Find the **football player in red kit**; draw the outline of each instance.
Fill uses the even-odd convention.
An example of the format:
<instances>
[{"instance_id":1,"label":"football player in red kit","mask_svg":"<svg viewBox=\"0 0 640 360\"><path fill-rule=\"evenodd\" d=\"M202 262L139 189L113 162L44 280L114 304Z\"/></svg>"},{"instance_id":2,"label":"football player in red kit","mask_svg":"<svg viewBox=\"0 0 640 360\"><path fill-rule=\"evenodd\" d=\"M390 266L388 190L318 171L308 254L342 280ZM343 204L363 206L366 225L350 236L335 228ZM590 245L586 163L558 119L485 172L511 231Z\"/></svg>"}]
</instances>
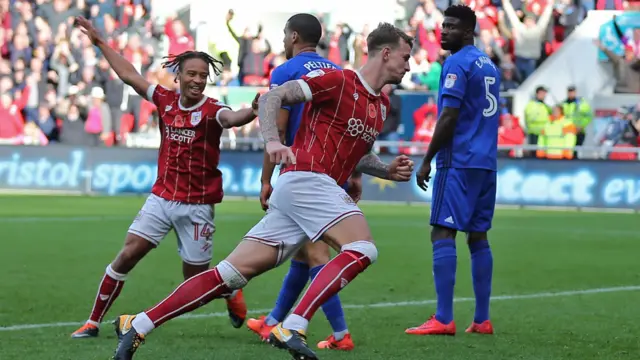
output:
<instances>
[{"instance_id":1,"label":"football player in red kit","mask_svg":"<svg viewBox=\"0 0 640 360\"><path fill-rule=\"evenodd\" d=\"M165 322L243 287L253 278L283 263L308 241L324 241L341 252L325 265L312 282L292 313L272 330L268 340L276 346L288 349L295 359L313 360L318 358L306 343L306 328L315 311L328 299L340 291L377 259L378 252L366 220L357 205L341 186L354 170L378 177L396 181L408 181L412 176L413 162L402 154L387 165L370 151L388 115L389 99L381 90L386 84L399 84L408 70L413 39L392 24L382 24L368 35L369 60L360 71L318 69L297 80L288 81L264 94L260 100L260 125L270 159L274 163L283 163L283 168L269 201L269 209L262 220L253 227L230 255L215 267L185 281L165 299L147 310L136 315L121 315L119 323L119 342L114 356L116 360L130 360L148 334ZM277 117L282 105L292 105L307 102L305 114L292 146L288 147L281 143L277 128Z\"/></svg>"},{"instance_id":2,"label":"football player in red kit","mask_svg":"<svg viewBox=\"0 0 640 360\"><path fill-rule=\"evenodd\" d=\"M169 58L162 66L177 69L176 81L180 84L180 93L148 82L132 65L109 46L89 21L78 17L75 22L103 54L120 79L142 96L156 105L160 119L161 143L158 156L158 172L157 179L147 200L129 228L123 247L114 260L108 265L100 283L89 319L84 325L72 334L73 338L98 337L99 326L108 310L120 293L127 275L143 257L158 245L172 229L177 235L179 253L183 261L183 274L185 280L208 269L212 256L212 244L215 231L214 216L214 204L220 203L223 197L221 171L217 168L220 156L220 140L223 129L247 124L256 118L258 95L254 100L252 108L233 111L226 105L203 94L212 67L216 75L220 73L220 62L203 52L189 51ZM247 308L240 290L225 295L232 325L237 328L241 327L246 317Z\"/></svg>"}]
</instances>

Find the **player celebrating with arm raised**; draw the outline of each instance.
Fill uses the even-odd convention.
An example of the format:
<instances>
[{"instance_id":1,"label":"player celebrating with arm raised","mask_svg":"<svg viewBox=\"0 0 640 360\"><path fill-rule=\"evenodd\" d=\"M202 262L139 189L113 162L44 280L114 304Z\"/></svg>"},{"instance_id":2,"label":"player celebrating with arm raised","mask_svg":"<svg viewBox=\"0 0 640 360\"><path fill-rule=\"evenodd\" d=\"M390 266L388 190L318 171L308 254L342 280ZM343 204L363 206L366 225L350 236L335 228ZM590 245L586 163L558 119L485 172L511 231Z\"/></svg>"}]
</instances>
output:
<instances>
[{"instance_id":1,"label":"player celebrating with arm raised","mask_svg":"<svg viewBox=\"0 0 640 360\"><path fill-rule=\"evenodd\" d=\"M292 80L296 80L315 71L330 69L339 69L339 66L320 56L315 51L322 34L322 27L319 20L314 15L302 13L293 16L288 20L284 30L284 44L286 56L289 60L274 70L271 79L271 89ZM330 259L330 249L326 242L308 242L296 253L291 261L289 270L285 278L274 308L267 316L247 320L247 326L264 340L268 339L270 331L285 318L304 289L308 281L313 279ZM352 350L354 345L347 328L345 317L339 297L335 295L321 306L334 333L318 344L319 348L346 350ZM295 135L302 120L305 103L291 105L283 105L278 114L276 122L281 142L288 146L293 144ZM265 158L262 171L262 189L260 199L263 209L267 210L269 197L272 191L271 180L276 165L270 161L269 154L265 152ZM349 189L345 183L342 188Z\"/></svg>"},{"instance_id":2,"label":"player celebrating with arm raised","mask_svg":"<svg viewBox=\"0 0 640 360\"><path fill-rule=\"evenodd\" d=\"M385 164L370 150L386 118L390 100L380 91L385 84L398 84L409 69L409 60L413 39L391 24L382 24L368 36L369 61L359 72L348 70L322 70L274 88L261 97L259 116L262 131L271 162L285 164L271 197L269 209L262 220L251 229L231 254L214 268L186 280L167 298L145 312L121 317L132 321L121 321L119 330L122 335L115 356L117 360L131 359L148 333L165 322L243 287L253 278L281 264L310 240L314 242L321 239L340 251L316 276L292 313L270 333L270 340L274 345L287 348L295 359L318 359L307 346L305 333L309 321L320 306L343 288L377 259L378 252L363 214L353 200L341 187L355 168L367 174L397 181L409 181L414 164L406 157L399 156L390 164ZM281 144L277 126L277 118L282 106L308 102L308 107L291 148Z\"/></svg>"},{"instance_id":3,"label":"player celebrating with arm raised","mask_svg":"<svg viewBox=\"0 0 640 360\"><path fill-rule=\"evenodd\" d=\"M445 11L441 37L442 48L452 53L443 66L438 103L439 115L432 141L417 175L417 185L426 191L433 157L436 157L437 170L434 181L430 222L433 227L431 237L433 248L433 272L437 298L437 309L435 315L419 327L407 329L405 333L421 335L454 335L456 331L453 315L453 301L457 259L455 241L457 231L466 232L468 245L471 253L473 287L476 299L476 306L473 324L465 331L474 333L493 334L493 328L489 318L489 305L492 279L493 259L486 235L491 226L495 206L497 159L497 139L499 120L499 104L500 72L487 55L474 46L474 33L476 18L475 12L465 5L453 5Z\"/></svg>"},{"instance_id":4,"label":"player celebrating with arm raised","mask_svg":"<svg viewBox=\"0 0 640 360\"><path fill-rule=\"evenodd\" d=\"M225 105L203 94L211 66L218 75L220 71L220 62L203 52L189 51L173 57L162 66L177 69L176 81L180 84L180 93L149 83L134 67L107 44L88 20L78 17L75 22L100 50L119 77L139 94L155 104L160 117L160 129L162 136L158 159L158 176L150 195L128 230L124 246L112 263L108 265L99 286L90 317L86 324L71 335L75 338L97 337L102 319L122 290L126 276L146 254L156 247L173 228L177 236L179 252L183 260L183 276L187 279L208 269L212 256L212 238L215 231L213 206L223 199L221 171L217 168L220 155L220 139L223 129L246 124L256 118L257 96L254 102L254 108L232 111ZM227 297L227 303L232 325L237 328L242 327L247 311L241 291Z\"/></svg>"}]
</instances>

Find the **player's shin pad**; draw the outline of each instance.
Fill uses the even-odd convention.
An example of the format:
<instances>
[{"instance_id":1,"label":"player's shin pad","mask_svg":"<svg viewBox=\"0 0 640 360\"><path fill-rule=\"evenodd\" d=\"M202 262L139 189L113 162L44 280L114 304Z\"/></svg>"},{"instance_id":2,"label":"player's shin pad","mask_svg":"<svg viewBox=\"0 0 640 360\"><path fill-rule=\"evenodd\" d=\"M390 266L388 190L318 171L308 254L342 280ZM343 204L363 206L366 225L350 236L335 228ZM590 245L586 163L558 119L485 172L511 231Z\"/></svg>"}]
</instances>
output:
<instances>
[{"instance_id":1,"label":"player's shin pad","mask_svg":"<svg viewBox=\"0 0 640 360\"><path fill-rule=\"evenodd\" d=\"M370 241L362 240L360 241L356 241L342 246L341 250L342 252L349 251L353 251L361 254L365 256L369 259L370 265L376 262L378 255L378 251L376 246Z\"/></svg>"},{"instance_id":2,"label":"player's shin pad","mask_svg":"<svg viewBox=\"0 0 640 360\"><path fill-rule=\"evenodd\" d=\"M222 279L230 290L237 290L242 288L247 285L248 281L232 264L225 260L223 260L216 266Z\"/></svg>"}]
</instances>

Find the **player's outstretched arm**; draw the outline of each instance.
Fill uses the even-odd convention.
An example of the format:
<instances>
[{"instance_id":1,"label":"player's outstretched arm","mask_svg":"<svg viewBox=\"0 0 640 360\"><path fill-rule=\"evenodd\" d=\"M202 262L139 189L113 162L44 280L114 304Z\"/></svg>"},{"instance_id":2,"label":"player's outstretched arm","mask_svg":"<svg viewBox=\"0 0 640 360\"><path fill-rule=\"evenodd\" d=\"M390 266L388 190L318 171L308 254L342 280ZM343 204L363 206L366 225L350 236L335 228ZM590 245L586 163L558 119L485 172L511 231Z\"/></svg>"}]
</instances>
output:
<instances>
[{"instance_id":1,"label":"player's outstretched arm","mask_svg":"<svg viewBox=\"0 0 640 360\"><path fill-rule=\"evenodd\" d=\"M371 152L362 157L355 170L372 176L384 179L398 181L408 181L411 177L413 169L413 162L406 155L401 155L397 157L389 164L384 163L375 153Z\"/></svg>"},{"instance_id":2,"label":"player's outstretched arm","mask_svg":"<svg viewBox=\"0 0 640 360\"><path fill-rule=\"evenodd\" d=\"M245 125L249 123L255 119L257 115L258 101L261 94L257 93L252 103L252 108L243 109L236 111L226 110L228 111L223 111L218 114L218 121L222 127L228 129L234 127L240 127Z\"/></svg>"},{"instance_id":3,"label":"player's outstretched arm","mask_svg":"<svg viewBox=\"0 0 640 360\"><path fill-rule=\"evenodd\" d=\"M229 110L221 112L219 116L219 120L222 127L226 129L243 126L249 123L255 119L256 115L253 109L247 109L249 108L236 111Z\"/></svg>"},{"instance_id":4,"label":"player's outstretched arm","mask_svg":"<svg viewBox=\"0 0 640 360\"><path fill-rule=\"evenodd\" d=\"M259 102L259 108L258 112L261 131L265 142L270 142L275 141L280 142L280 138L278 128L278 115L283 105L293 105L311 100L311 91L306 83L296 80L291 80L269 91L260 97Z\"/></svg>"},{"instance_id":5,"label":"player's outstretched arm","mask_svg":"<svg viewBox=\"0 0 640 360\"><path fill-rule=\"evenodd\" d=\"M147 92L151 84L136 70L132 64L125 59L107 44L94 27L90 21L83 17L76 17L75 24L80 27L83 33L88 36L92 43L99 48L109 64L123 82L130 86L139 94L144 98L147 98Z\"/></svg>"}]
</instances>

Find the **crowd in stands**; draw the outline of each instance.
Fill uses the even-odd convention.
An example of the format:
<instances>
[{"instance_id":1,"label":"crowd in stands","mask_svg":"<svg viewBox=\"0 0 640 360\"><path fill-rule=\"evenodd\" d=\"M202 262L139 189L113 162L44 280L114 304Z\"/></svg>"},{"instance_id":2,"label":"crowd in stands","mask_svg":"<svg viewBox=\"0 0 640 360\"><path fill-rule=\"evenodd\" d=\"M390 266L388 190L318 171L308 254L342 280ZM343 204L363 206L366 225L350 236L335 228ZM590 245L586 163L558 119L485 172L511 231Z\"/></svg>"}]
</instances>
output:
<instances>
[{"instance_id":1,"label":"crowd in stands","mask_svg":"<svg viewBox=\"0 0 640 360\"><path fill-rule=\"evenodd\" d=\"M3 143L46 144L50 142L88 146L112 143L128 131L144 131L154 125L149 120L155 108L119 80L104 58L74 24L75 16L84 16L90 19L113 48L117 48L137 69L151 80L158 82L168 82L157 70L156 58L165 54L157 52L166 37L172 52L193 47L193 40L182 23L168 21L164 29L157 29L151 19L151 2L147 0L0 0L0 129L0 137Z\"/></svg>"},{"instance_id":2,"label":"crowd in stands","mask_svg":"<svg viewBox=\"0 0 640 360\"><path fill-rule=\"evenodd\" d=\"M162 56L194 49L194 39L183 22L174 17L155 23L150 0L0 0L0 143L27 144L46 144L52 142L75 145L93 146L98 145L157 146L160 137L154 105L142 98L117 78L105 60L73 24L74 17L80 15L90 18L112 46L118 49L142 73L151 81L174 88L173 75L158 64ZM605 10L630 8L638 4L617 0L464 0L478 15L477 43L502 70L501 91L515 90L549 55L556 51L591 9ZM386 89L392 96L397 89L437 91L443 62L447 54L439 46L440 30L444 9L453 2L448 0L397 0L399 7L397 24L416 38L410 72L396 89ZM276 54L260 28L253 32L248 28L241 30L234 26L234 13L230 10L226 18L228 34L215 35L232 37L238 44L236 53L212 44L210 51L225 63L224 72L214 80L221 88L236 86L264 86L268 84L271 71L286 60L282 54ZM325 27L325 35L318 48L320 54L347 68L359 68L367 59L366 37L370 28L354 29L347 24L341 23ZM504 103L500 136L501 144L544 143L544 127L531 127L530 120L514 118ZM429 142L437 112L433 103L427 103L414 113L415 129L413 141ZM382 140L398 140L399 115L392 113L381 135ZM631 50L626 60L637 60L640 55L640 34L627 44ZM255 137L259 132L254 123L246 128L226 135L233 137ZM568 116L556 112L567 110L560 104L560 111L547 106L546 122ZM582 127L573 127L577 145L584 139ZM420 150L409 148L390 149L394 152L414 153ZM519 124L526 124L527 133Z\"/></svg>"}]
</instances>

